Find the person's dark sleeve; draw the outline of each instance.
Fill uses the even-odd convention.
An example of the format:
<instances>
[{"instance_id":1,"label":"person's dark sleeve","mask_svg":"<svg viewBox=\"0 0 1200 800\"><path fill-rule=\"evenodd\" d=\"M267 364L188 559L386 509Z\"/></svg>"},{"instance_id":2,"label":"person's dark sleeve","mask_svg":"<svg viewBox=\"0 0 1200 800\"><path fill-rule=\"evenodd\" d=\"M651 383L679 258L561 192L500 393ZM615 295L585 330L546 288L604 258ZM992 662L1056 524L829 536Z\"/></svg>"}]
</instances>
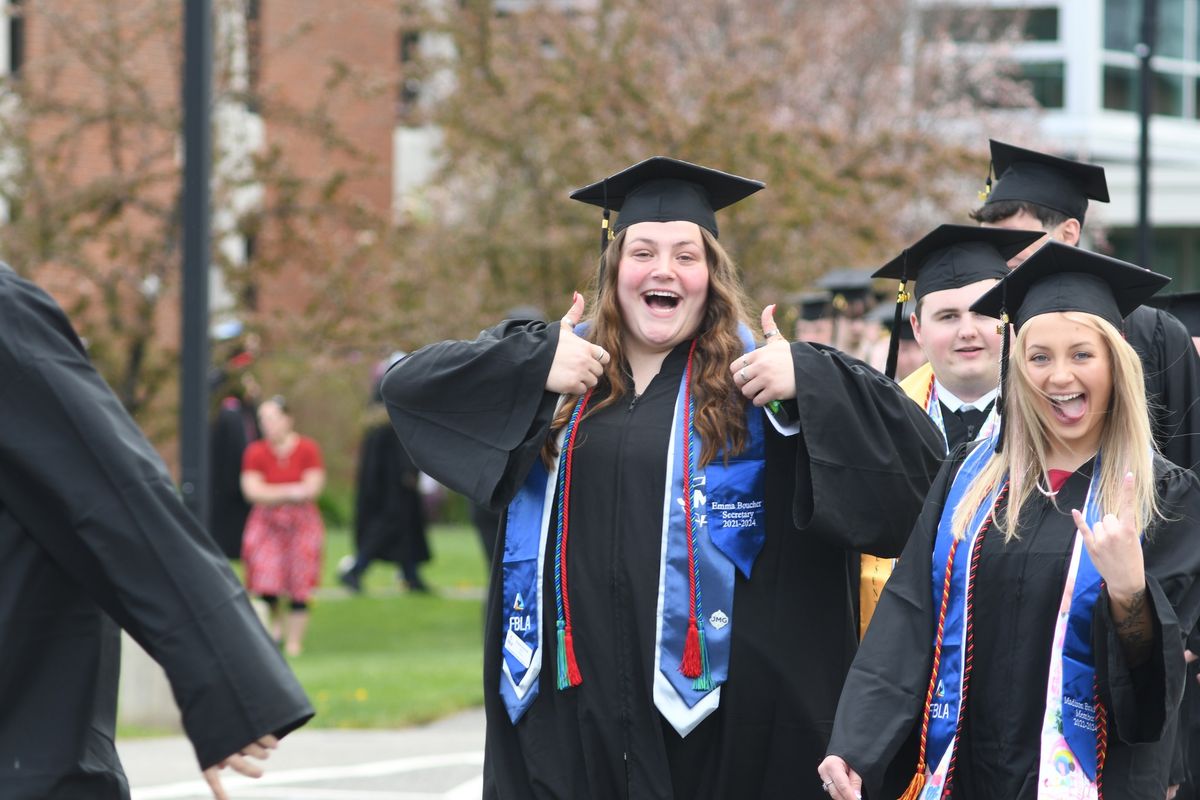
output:
<instances>
[{"instance_id":1,"label":"person's dark sleeve","mask_svg":"<svg viewBox=\"0 0 1200 800\"><path fill-rule=\"evenodd\" d=\"M950 482L960 463L956 459L947 462L931 488L927 500L894 571L887 582L875 612L842 688L827 754L840 756L863 778L870 797L880 797L886 775L897 774L902 782L915 773L916 757L909 763L897 763L889 774L889 768L920 722L932 666L933 608L931 577L933 544Z\"/></svg>"},{"instance_id":2,"label":"person's dark sleeve","mask_svg":"<svg viewBox=\"0 0 1200 800\"><path fill-rule=\"evenodd\" d=\"M904 547L930 485L943 460L944 444L940 434L923 410L907 396L897 384L873 368L830 347L798 342L791 344L796 373L797 400L796 405L800 430L796 464L797 482L793 511L795 525L845 548L882 556L897 556Z\"/></svg>"},{"instance_id":3,"label":"person's dark sleeve","mask_svg":"<svg viewBox=\"0 0 1200 800\"><path fill-rule=\"evenodd\" d=\"M1102 592L1094 610L1093 640L1099 684L1106 690L1115 731L1124 743L1137 744L1159 741L1179 708L1186 672L1183 650L1185 634L1195 627L1200 610L1200 484L1193 474L1159 459L1156 465L1160 473L1159 490L1165 519L1155 527L1144 545L1147 591L1154 623L1152 652L1149 661L1131 669L1113 625L1107 594Z\"/></svg>"},{"instance_id":4,"label":"person's dark sleeve","mask_svg":"<svg viewBox=\"0 0 1200 800\"><path fill-rule=\"evenodd\" d=\"M444 485L491 509L506 505L537 458L549 429L558 396L544 389L558 343L559 324L508 322L483 332L474 341L449 341L428 345L394 365L385 376L381 388L395 430L416 466Z\"/></svg>"},{"instance_id":5,"label":"person's dark sleeve","mask_svg":"<svg viewBox=\"0 0 1200 800\"><path fill-rule=\"evenodd\" d=\"M1143 354L1146 367L1146 380L1156 438L1163 456L1176 465L1195 471L1200 470L1200 359L1187 328L1176 318L1160 309L1146 319L1152 326L1146 334L1148 354Z\"/></svg>"},{"instance_id":6,"label":"person's dark sleeve","mask_svg":"<svg viewBox=\"0 0 1200 800\"><path fill-rule=\"evenodd\" d=\"M307 721L314 714L305 694L259 622L242 587L212 539L183 506L161 460L87 358L66 317L50 297L33 285L10 275L0 277L0 375L0 501L32 539L164 668L201 766L208 767L268 733L282 736Z\"/></svg>"}]
</instances>

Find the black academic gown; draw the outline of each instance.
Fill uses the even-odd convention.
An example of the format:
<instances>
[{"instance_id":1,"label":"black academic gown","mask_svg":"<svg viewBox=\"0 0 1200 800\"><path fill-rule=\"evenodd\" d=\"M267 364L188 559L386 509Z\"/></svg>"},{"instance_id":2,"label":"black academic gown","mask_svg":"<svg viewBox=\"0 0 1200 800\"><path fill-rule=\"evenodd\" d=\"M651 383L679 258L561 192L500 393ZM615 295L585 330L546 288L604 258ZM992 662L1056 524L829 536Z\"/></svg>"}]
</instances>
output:
<instances>
[{"instance_id":1,"label":"black academic gown","mask_svg":"<svg viewBox=\"0 0 1200 800\"><path fill-rule=\"evenodd\" d=\"M653 662L667 442L687 345L674 349L646 390L590 415L581 426L573 462L571 526L567 560L575 646L584 682L566 691L555 690L553 568L546 566L542 623L548 634L538 697L514 727L499 697L502 601L499 557L493 566L485 642L484 687L487 720L485 798L707 798L762 797L819 798L824 795L812 774L823 752L839 687L857 645L848 549L888 555L901 548L941 451L940 437L923 413L880 373L835 351L794 343L802 435L785 437L766 426L765 545L748 580L737 577L730 680L722 687L720 708L683 739L661 718L652 701ZM543 390L561 326L501 324L472 342L446 342L423 349L392 369L382 385L394 425L419 466L447 485L492 506L506 504L545 443L557 397Z\"/></svg>"},{"instance_id":2,"label":"black academic gown","mask_svg":"<svg viewBox=\"0 0 1200 800\"><path fill-rule=\"evenodd\" d=\"M414 565L428 561L430 557L424 512L418 487L419 472L408 456L390 424L384 422L369 429L362 441L356 484L355 535L358 554L403 565Z\"/></svg>"},{"instance_id":3,"label":"black academic gown","mask_svg":"<svg viewBox=\"0 0 1200 800\"><path fill-rule=\"evenodd\" d=\"M185 509L159 457L91 364L64 314L48 295L0 264L0 567L0 795L7 800L127 800L130 793L113 745L122 626L165 668L201 767L208 767L265 734L283 735L306 721L314 713L302 690L257 619L242 588L216 544Z\"/></svg>"},{"instance_id":4,"label":"black academic gown","mask_svg":"<svg viewBox=\"0 0 1200 800\"><path fill-rule=\"evenodd\" d=\"M1159 309L1143 306L1134 310L1125 321L1125 337L1142 359L1146 387L1156 441L1162 454L1168 461L1188 469L1200 470L1200 360L1186 327L1175 317Z\"/></svg>"},{"instance_id":5,"label":"black academic gown","mask_svg":"<svg viewBox=\"0 0 1200 800\"><path fill-rule=\"evenodd\" d=\"M1125 321L1126 338L1142 358L1155 438L1163 455L1174 463L1200 472L1200 356L1196 352L1189 332L1182 322L1163 310L1144 306L1135 310ZM1200 766L1200 687L1193 680L1185 684L1186 693L1181 709L1183 716L1179 723L1179 746L1175 766L1172 771L1172 783L1188 780L1179 800L1197 797L1194 774ZM1193 632L1199 644L1200 636ZM1189 744L1188 738L1197 740Z\"/></svg>"},{"instance_id":6,"label":"black academic gown","mask_svg":"<svg viewBox=\"0 0 1200 800\"><path fill-rule=\"evenodd\" d=\"M1037 795L1037 762L1053 632L1075 533L1069 509L1083 507L1091 466L1089 462L1059 489L1058 508L1037 494L1023 516L1020 538L1005 545L1002 534L985 535L975 588L974 661L952 788L954 799L1033 800ZM1105 800L1144 800L1164 797L1172 747L1171 735L1184 677L1182 632L1192 629L1200 609L1200 485L1190 473L1156 457L1155 472L1166 522L1156 526L1145 544L1147 582L1156 625L1150 662L1131 671L1112 627L1106 595L1102 593L1094 614L1094 644L1101 697L1109 713L1109 750L1102 778ZM964 453L960 449L939 475L911 538L887 586L844 686L828 753L840 756L863 777L867 798L898 797L915 773L919 727L930 674L935 623L930 575L932 547L944 500Z\"/></svg>"}]
</instances>

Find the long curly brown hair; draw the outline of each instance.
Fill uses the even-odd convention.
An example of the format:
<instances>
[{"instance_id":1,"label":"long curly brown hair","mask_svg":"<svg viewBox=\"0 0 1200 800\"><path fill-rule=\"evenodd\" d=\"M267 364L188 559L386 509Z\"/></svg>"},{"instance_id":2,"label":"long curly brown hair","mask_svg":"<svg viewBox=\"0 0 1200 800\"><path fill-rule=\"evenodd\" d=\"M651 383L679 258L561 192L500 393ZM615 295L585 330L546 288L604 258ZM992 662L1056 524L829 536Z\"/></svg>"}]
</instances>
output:
<instances>
[{"instance_id":1,"label":"long curly brown hair","mask_svg":"<svg viewBox=\"0 0 1200 800\"><path fill-rule=\"evenodd\" d=\"M693 360L692 391L696 410L695 423L702 445L698 464L703 467L721 454L726 456L740 452L746 445L745 399L736 386L728 366L745 351L738 329L748 318L748 303L736 265L714 236L701 227L709 276L708 294ZM584 338L603 347L611 356L597 387L598 392L608 392L601 402L589 406L583 418L620 400L627 391L623 373L628 370L622 344L624 326L617 299L617 273L627 231L622 230L608 246L590 283L586 307L593 310ZM564 400L553 422L543 455L548 459L555 455L557 434L566 424L578 398L569 394Z\"/></svg>"}]
</instances>

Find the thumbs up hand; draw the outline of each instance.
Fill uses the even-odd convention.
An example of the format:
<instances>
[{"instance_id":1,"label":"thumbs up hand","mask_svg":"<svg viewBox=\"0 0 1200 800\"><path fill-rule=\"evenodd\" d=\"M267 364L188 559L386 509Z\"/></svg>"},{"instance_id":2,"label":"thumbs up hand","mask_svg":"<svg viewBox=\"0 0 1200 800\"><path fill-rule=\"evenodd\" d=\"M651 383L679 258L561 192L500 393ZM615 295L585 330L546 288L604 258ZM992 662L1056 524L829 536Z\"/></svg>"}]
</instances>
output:
<instances>
[{"instance_id":1,"label":"thumbs up hand","mask_svg":"<svg viewBox=\"0 0 1200 800\"><path fill-rule=\"evenodd\" d=\"M734 381L744 396L751 400L754 405L760 407L779 400L788 400L796 397L795 370L790 345L779 331L774 319L775 303L763 309L761 322L766 343L753 352L740 357L729 366Z\"/></svg>"},{"instance_id":2,"label":"thumbs up hand","mask_svg":"<svg viewBox=\"0 0 1200 800\"><path fill-rule=\"evenodd\" d=\"M562 320L558 343L545 388L553 393L581 395L596 385L603 373L603 368L611 359L609 353L598 345L588 342L574 333L574 329L583 316L585 302L582 295L575 291L572 305Z\"/></svg>"}]
</instances>

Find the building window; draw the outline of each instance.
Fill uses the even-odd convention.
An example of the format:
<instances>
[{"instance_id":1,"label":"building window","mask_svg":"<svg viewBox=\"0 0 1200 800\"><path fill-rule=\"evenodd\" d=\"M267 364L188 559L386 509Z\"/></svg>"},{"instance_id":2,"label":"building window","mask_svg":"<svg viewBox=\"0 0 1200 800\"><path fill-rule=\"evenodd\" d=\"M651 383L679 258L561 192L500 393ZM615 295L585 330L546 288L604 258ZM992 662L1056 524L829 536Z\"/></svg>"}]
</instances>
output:
<instances>
[{"instance_id":1,"label":"building window","mask_svg":"<svg viewBox=\"0 0 1200 800\"><path fill-rule=\"evenodd\" d=\"M1024 62L1019 65L1021 79L1029 83L1031 91L1035 99L1042 108L1053 109L1062 109L1065 104L1065 68L1063 62Z\"/></svg>"},{"instance_id":2,"label":"building window","mask_svg":"<svg viewBox=\"0 0 1200 800\"><path fill-rule=\"evenodd\" d=\"M1200 228L1155 227L1152 233L1152 263L1142 265L1173 278L1169 292L1193 290L1200 288ZM1134 228L1115 228L1108 231L1107 236L1112 256L1136 264L1138 257L1138 229Z\"/></svg>"},{"instance_id":3,"label":"building window","mask_svg":"<svg viewBox=\"0 0 1200 800\"><path fill-rule=\"evenodd\" d=\"M986 8L949 5L934 5L924 11L924 29L929 30L944 30L955 42L990 42L1002 37L1012 35L1024 41L1057 41L1059 37L1059 9L1055 7L1013 8Z\"/></svg>"},{"instance_id":4,"label":"building window","mask_svg":"<svg viewBox=\"0 0 1200 800\"><path fill-rule=\"evenodd\" d=\"M22 68L25 54L25 37L24 0L9 0L6 11L8 18L8 76L19 77Z\"/></svg>"},{"instance_id":5,"label":"building window","mask_svg":"<svg viewBox=\"0 0 1200 800\"><path fill-rule=\"evenodd\" d=\"M1141 37L1142 13L1145 0L1105 0L1104 41L1105 49L1128 52L1133 52ZM1184 58L1185 24L1185 0L1159 0L1155 50L1158 55L1176 58ZM1186 0L1194 4L1197 0Z\"/></svg>"},{"instance_id":6,"label":"building window","mask_svg":"<svg viewBox=\"0 0 1200 800\"><path fill-rule=\"evenodd\" d=\"M1103 104L1105 109L1123 111L1138 111L1140 91L1139 71L1135 69L1105 65L1104 70L1104 87ZM1152 113L1169 116L1183 116L1184 78L1180 75L1171 73L1157 72L1154 76L1154 88L1152 100Z\"/></svg>"}]
</instances>

